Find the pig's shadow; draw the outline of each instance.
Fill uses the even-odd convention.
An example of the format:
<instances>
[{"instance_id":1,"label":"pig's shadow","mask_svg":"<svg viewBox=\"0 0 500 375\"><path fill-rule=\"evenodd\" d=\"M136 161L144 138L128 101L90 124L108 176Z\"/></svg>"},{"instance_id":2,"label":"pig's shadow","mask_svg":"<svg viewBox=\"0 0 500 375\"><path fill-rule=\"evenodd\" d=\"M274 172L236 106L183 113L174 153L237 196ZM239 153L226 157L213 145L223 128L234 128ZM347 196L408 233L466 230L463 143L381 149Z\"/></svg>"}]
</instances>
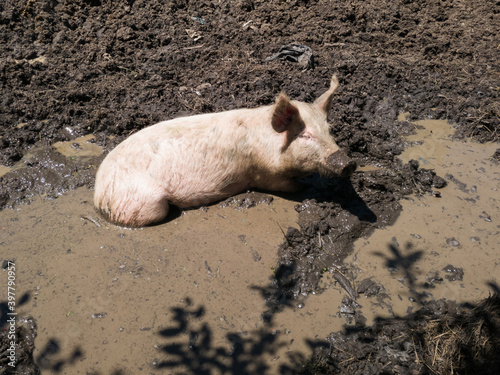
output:
<instances>
[{"instance_id":1,"label":"pig's shadow","mask_svg":"<svg viewBox=\"0 0 500 375\"><path fill-rule=\"evenodd\" d=\"M272 191L268 191L252 190L259 191L264 194L271 194L282 198L300 203L308 199L314 199L317 203L330 202L339 204L341 208L356 216L361 221L372 223L377 222L377 217L358 194L351 183L350 179L336 178L326 178L316 174L305 178L298 180L302 188L299 192L291 193ZM157 223L153 224L153 226L165 224L180 217L183 211L196 210L205 207L212 207L220 204L223 200L205 206L181 209L173 205L169 205L169 213L165 219ZM248 192L243 192L242 195L248 194Z\"/></svg>"},{"instance_id":2,"label":"pig's shadow","mask_svg":"<svg viewBox=\"0 0 500 375\"><path fill-rule=\"evenodd\" d=\"M330 202L339 204L341 208L356 216L361 221L372 223L377 222L377 217L374 212L370 209L366 203L358 194L354 188L350 179L338 178L326 178L315 174L297 181L302 184L303 188L300 192L292 193L272 192L272 194L279 196L285 199L292 200L301 203L305 200L312 199L319 203L323 203Z\"/></svg>"},{"instance_id":3,"label":"pig's shadow","mask_svg":"<svg viewBox=\"0 0 500 375\"><path fill-rule=\"evenodd\" d=\"M185 209L182 209L174 205L170 204L169 205L169 210L168 214L164 219L159 222L149 225L152 226L156 226L168 223L177 219L180 217ZM198 209L201 207L196 207L192 209Z\"/></svg>"}]
</instances>

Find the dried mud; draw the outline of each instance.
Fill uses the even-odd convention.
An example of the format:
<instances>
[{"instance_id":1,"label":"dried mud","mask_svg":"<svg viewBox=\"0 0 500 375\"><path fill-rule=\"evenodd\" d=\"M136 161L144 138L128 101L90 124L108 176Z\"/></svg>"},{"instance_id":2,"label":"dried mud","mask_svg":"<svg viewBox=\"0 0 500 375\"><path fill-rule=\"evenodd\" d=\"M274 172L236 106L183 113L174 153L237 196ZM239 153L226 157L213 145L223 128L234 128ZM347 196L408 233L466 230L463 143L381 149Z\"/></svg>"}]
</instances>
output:
<instances>
[{"instance_id":1,"label":"dried mud","mask_svg":"<svg viewBox=\"0 0 500 375\"><path fill-rule=\"evenodd\" d=\"M487 1L399 1L388 3L377 1L219 1L128 1L108 2L97 0L25 1L18 0L0 3L0 208L9 208L41 198L52 199L82 186L92 189L96 169L105 154L128 135L156 122L180 116L270 104L281 90L296 100L311 101L326 89L332 74L337 72L341 85L330 110L333 137L361 167L349 180L311 177L303 181L307 187L301 194L282 196L297 203L298 224L281 228L284 239L278 248L277 261L270 283L257 289L268 305L262 317L270 325L276 318L276 313L296 304L302 295L323 291L322 280L330 275L348 294L339 312L361 327L364 321L354 298L360 293L374 297L385 307L385 287L370 279L354 287L357 270L345 262L356 239L366 237L374 230L394 224L401 211L401 199L418 196L440 196L439 189L447 184L460 185L460 180L445 173L439 177L423 158L397 158L410 143L404 137L415 132L417 119L443 119L455 124L454 137L482 142L499 142L499 3ZM310 48L313 57L307 64L279 59L269 60L282 46L297 42ZM272 196L251 192L219 203L243 210L262 204L272 204ZM333 362L347 360L328 353L312 359L331 372ZM400 362L391 373L425 370ZM373 374L386 369L385 360L363 370ZM192 317L189 304L179 310L179 324L183 323L181 312ZM250 253L256 263L262 254L255 246ZM450 265L455 271L445 276L447 280L460 276L459 269ZM439 283L440 275L429 275L429 284ZM386 358L403 358L383 348ZM225 363L220 363L219 372L231 372ZM258 345L275 340L263 335ZM457 238L449 237L449 246L454 246ZM498 161L498 151L490 157Z\"/></svg>"}]
</instances>

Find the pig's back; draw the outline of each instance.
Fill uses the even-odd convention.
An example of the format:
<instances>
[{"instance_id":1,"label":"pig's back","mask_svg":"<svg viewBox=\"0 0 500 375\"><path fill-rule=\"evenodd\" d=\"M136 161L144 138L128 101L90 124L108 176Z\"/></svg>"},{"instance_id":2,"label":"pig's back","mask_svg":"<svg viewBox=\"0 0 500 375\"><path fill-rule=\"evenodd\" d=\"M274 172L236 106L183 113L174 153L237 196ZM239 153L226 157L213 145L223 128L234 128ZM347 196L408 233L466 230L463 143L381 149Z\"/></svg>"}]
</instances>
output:
<instances>
[{"instance_id":1,"label":"pig's back","mask_svg":"<svg viewBox=\"0 0 500 375\"><path fill-rule=\"evenodd\" d=\"M156 196L163 195L172 203L181 207L195 206L209 203L240 191L250 185L244 172L252 159L252 146L249 142L248 130L241 127L238 119L248 115L248 111L243 109L223 113L198 115L161 122L137 132L118 145L106 158L99 169L96 176L95 197L102 196L100 204L104 201L109 203L119 197L127 204L134 199L139 200L148 199L152 195Z\"/></svg>"}]
</instances>

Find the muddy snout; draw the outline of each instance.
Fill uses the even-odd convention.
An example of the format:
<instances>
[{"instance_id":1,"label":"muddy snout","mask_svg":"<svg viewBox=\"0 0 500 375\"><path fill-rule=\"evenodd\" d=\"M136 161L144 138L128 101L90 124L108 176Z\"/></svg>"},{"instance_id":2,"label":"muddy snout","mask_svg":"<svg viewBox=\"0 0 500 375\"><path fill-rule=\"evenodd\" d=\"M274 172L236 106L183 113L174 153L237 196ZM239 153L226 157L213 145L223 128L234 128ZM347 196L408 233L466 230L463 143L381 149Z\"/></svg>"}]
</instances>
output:
<instances>
[{"instance_id":1,"label":"muddy snout","mask_svg":"<svg viewBox=\"0 0 500 375\"><path fill-rule=\"evenodd\" d=\"M346 155L344 151L337 151L329 156L327 159L327 163L328 167L332 172L335 176L339 176L343 178L347 178L351 176L357 167L357 163Z\"/></svg>"}]
</instances>

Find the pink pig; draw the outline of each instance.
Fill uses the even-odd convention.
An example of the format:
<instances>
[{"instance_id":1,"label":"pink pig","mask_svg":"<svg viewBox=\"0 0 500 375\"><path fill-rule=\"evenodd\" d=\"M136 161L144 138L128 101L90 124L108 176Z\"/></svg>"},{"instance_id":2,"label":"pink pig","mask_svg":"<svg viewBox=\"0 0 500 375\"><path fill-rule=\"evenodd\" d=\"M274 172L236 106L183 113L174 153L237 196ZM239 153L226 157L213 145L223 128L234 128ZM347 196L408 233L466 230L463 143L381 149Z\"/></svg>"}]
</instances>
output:
<instances>
[{"instance_id":1,"label":"pink pig","mask_svg":"<svg viewBox=\"0 0 500 375\"><path fill-rule=\"evenodd\" d=\"M169 204L184 208L208 204L252 188L274 191L295 191L299 186L295 178L317 173L330 177L349 177L356 168L356 163L348 158L339 148L330 134L327 113L332 101L332 96L338 86L338 80L334 74L329 89L311 104L291 100L282 92L273 105L252 109L241 109L224 112L184 117L158 123L132 135L117 146L103 161L96 175L94 203L98 210L112 222L125 226L138 227L156 223L165 219L169 210Z\"/></svg>"}]
</instances>

